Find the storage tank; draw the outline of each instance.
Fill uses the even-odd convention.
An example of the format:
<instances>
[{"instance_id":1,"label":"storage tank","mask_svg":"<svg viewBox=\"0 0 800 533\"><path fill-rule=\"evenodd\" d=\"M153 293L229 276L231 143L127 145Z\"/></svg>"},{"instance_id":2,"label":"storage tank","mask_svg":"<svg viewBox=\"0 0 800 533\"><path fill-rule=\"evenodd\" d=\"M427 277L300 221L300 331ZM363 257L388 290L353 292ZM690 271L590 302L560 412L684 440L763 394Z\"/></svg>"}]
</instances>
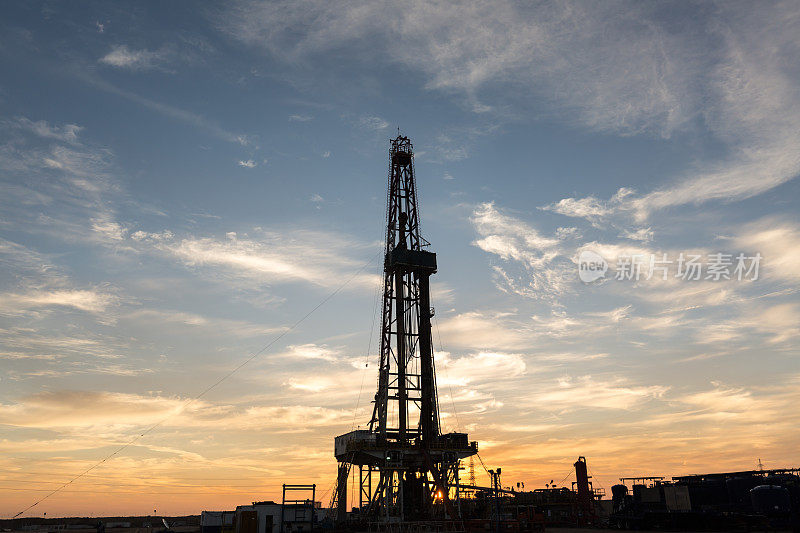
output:
<instances>
[{"instance_id":1,"label":"storage tank","mask_svg":"<svg viewBox=\"0 0 800 533\"><path fill-rule=\"evenodd\" d=\"M643 484L638 484L634 483L632 487L633 498L636 503L641 503L642 499L642 494L643 490L647 488L647 486Z\"/></svg>"},{"instance_id":2,"label":"storage tank","mask_svg":"<svg viewBox=\"0 0 800 533\"><path fill-rule=\"evenodd\" d=\"M776 485L761 485L754 488L750 491L751 500L754 512L768 516L775 515L787 514L791 512L791 504L790 493L786 488Z\"/></svg>"},{"instance_id":3,"label":"storage tank","mask_svg":"<svg viewBox=\"0 0 800 533\"><path fill-rule=\"evenodd\" d=\"M618 512L624 508L626 496L628 495L628 488L623 484L616 484L611 487L612 497L612 504L614 512Z\"/></svg>"}]
</instances>

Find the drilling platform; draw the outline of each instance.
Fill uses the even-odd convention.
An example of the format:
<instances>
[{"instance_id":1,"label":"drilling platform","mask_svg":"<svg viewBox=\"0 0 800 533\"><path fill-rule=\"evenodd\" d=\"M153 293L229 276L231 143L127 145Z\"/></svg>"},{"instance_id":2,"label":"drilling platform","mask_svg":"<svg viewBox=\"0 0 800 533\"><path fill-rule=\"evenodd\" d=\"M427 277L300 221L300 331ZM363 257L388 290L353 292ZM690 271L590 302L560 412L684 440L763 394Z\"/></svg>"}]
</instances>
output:
<instances>
[{"instance_id":1,"label":"drilling platform","mask_svg":"<svg viewBox=\"0 0 800 533\"><path fill-rule=\"evenodd\" d=\"M430 320L434 313L430 298L430 277L437 272L436 253L426 249L431 245L421 235L414 165L413 146L409 138L399 135L390 142L382 310L379 371L372 415L367 429L351 431L335 438L335 455L339 466L334 498L337 521L343 522L347 515L349 475L358 476L357 512L361 520L386 524L458 518L460 461L478 453L477 442L470 442L466 433L441 433Z\"/></svg>"}]
</instances>

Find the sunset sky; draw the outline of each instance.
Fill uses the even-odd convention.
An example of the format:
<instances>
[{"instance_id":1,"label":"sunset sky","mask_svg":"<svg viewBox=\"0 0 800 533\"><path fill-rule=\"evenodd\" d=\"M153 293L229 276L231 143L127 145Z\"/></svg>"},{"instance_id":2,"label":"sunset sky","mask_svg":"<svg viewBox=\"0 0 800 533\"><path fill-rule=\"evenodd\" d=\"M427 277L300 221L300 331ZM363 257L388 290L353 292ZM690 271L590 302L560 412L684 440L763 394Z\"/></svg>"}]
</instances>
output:
<instances>
[{"instance_id":1,"label":"sunset sky","mask_svg":"<svg viewBox=\"0 0 800 533\"><path fill-rule=\"evenodd\" d=\"M468 2L239 2L3 2L0 6L0 516L14 515L130 442L126 448L24 515L194 514L279 497L281 483L315 483L327 506L336 471L332 437L367 423L376 386L379 294L389 140L399 130L414 142L423 234L439 257L433 288L435 355L443 429L468 431L488 468L502 466L504 485L570 484L572 463L584 454L597 486L607 489L621 476L686 474L800 464L800 209L800 10L796 2ZM719 252L734 256L730 279L685 280L677 273L679 254L700 256L705 268ZM667 275L613 280L628 256L665 258L675 261ZM578 256L588 250L609 262L607 277L588 284L578 279ZM761 258L757 277L732 275L739 254ZM478 482L489 483L479 465Z\"/></svg>"}]
</instances>

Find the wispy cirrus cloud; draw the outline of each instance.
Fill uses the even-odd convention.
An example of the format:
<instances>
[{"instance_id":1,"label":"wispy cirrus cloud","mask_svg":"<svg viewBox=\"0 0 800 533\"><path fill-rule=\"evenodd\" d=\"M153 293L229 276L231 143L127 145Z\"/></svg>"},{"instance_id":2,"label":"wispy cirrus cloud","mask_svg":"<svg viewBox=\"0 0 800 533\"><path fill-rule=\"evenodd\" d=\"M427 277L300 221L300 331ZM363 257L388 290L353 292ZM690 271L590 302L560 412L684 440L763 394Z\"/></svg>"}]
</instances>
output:
<instances>
[{"instance_id":1,"label":"wispy cirrus cloud","mask_svg":"<svg viewBox=\"0 0 800 533\"><path fill-rule=\"evenodd\" d=\"M84 73L77 75L82 81L91 86L135 103L147 109L206 131L213 136L231 143L252 148L257 148L255 140L246 134L228 130L213 120L193 111L155 100L134 92L117 86L95 75Z\"/></svg>"},{"instance_id":2,"label":"wispy cirrus cloud","mask_svg":"<svg viewBox=\"0 0 800 533\"><path fill-rule=\"evenodd\" d=\"M109 51L99 58L98 62L105 66L132 71L158 70L165 72L172 72L179 65L195 65L204 64L207 58L214 55L216 51L214 46L201 36L183 32L178 32L170 35L170 40L155 48L138 47L122 43L112 45Z\"/></svg>"},{"instance_id":3,"label":"wispy cirrus cloud","mask_svg":"<svg viewBox=\"0 0 800 533\"><path fill-rule=\"evenodd\" d=\"M83 128L73 124L58 126L41 121L35 122L23 117L11 122L5 121L0 128L0 167L5 171L0 182L0 189L3 193L0 202L17 227L24 230L58 235L62 239L103 242L120 241L126 229L116 222L116 202L124 195L119 186L115 173L113 152L105 147L83 142L77 135Z\"/></svg>"},{"instance_id":4,"label":"wispy cirrus cloud","mask_svg":"<svg viewBox=\"0 0 800 533\"><path fill-rule=\"evenodd\" d=\"M15 242L0 238L0 262L4 263L10 270L12 269L19 274L25 274L33 272L43 275L50 275L54 277L60 276L56 267L48 256L30 248Z\"/></svg>"},{"instance_id":5,"label":"wispy cirrus cloud","mask_svg":"<svg viewBox=\"0 0 800 533\"><path fill-rule=\"evenodd\" d=\"M19 294L10 293L0 294L0 314L17 313L22 310L57 307L70 307L78 310L96 313L101 313L119 299L115 295L94 290L76 290L62 289L60 290L37 290Z\"/></svg>"},{"instance_id":6,"label":"wispy cirrus cloud","mask_svg":"<svg viewBox=\"0 0 800 533\"><path fill-rule=\"evenodd\" d=\"M683 106L685 73L674 66L675 59L663 53L665 46L675 47L685 61L692 61L691 48L659 26L649 23L653 11L636 5L570 6L555 4L524 8L510 2L487 4L474 2L456 6L413 4L401 8L388 2L379 2L366 7L333 7L323 2L262 4L243 1L232 4L222 15L220 25L234 37L292 61L312 60L329 50L369 40L373 54L422 72L430 89L463 94L475 111L484 112L492 107L481 103L477 94L490 87L527 85L535 93L554 94L589 127L625 132L655 131L667 134L688 118ZM394 30L386 34L387 23Z\"/></svg>"},{"instance_id":7,"label":"wispy cirrus cloud","mask_svg":"<svg viewBox=\"0 0 800 533\"><path fill-rule=\"evenodd\" d=\"M459 313L446 318L437 318L438 330L441 334L444 343L452 348L498 350L511 350L523 348L529 343L529 331L522 320L517 319L512 313L504 312L478 310Z\"/></svg>"},{"instance_id":8,"label":"wispy cirrus cloud","mask_svg":"<svg viewBox=\"0 0 800 533\"><path fill-rule=\"evenodd\" d=\"M693 71L696 95L705 99L692 101L693 113L703 116L712 134L728 145L729 155L715 161L698 161L672 183L643 194L636 194L623 187L608 201L592 197L563 199L545 208L565 215L592 219L614 215L629 215L639 222L645 222L654 212L686 204L697 205L712 201L734 201L749 198L779 186L800 175L799 134L794 126L800 118L797 110L800 97L792 70L787 67L786 58L798 51L794 35L799 29L796 17L785 17L787 5L777 4L755 15L743 12L738 6L728 4L721 7L717 17L708 25L718 53L713 55L707 76Z\"/></svg>"},{"instance_id":9,"label":"wispy cirrus cloud","mask_svg":"<svg viewBox=\"0 0 800 533\"><path fill-rule=\"evenodd\" d=\"M743 433L752 430L754 426L763 427L767 425L776 429L787 427L795 423L797 417L792 415L787 407L797 400L797 375L788 375L767 386L744 386L716 381L711 382L707 387L696 391L676 394L671 400L676 408L669 412L658 415L642 423L651 426L699 425L704 426L710 422L716 425L720 431Z\"/></svg>"},{"instance_id":10,"label":"wispy cirrus cloud","mask_svg":"<svg viewBox=\"0 0 800 533\"><path fill-rule=\"evenodd\" d=\"M506 291L535 298L554 298L569 292L569 286L576 281L572 262L569 258L572 234L568 232L557 232L555 236L546 236L525 221L503 212L490 202L478 206L474 209L470 220L479 238L473 242L473 245L498 258L500 263L493 266L497 286ZM511 270L515 266L520 267L518 273Z\"/></svg>"},{"instance_id":11,"label":"wispy cirrus cloud","mask_svg":"<svg viewBox=\"0 0 800 533\"><path fill-rule=\"evenodd\" d=\"M593 196L564 199L547 207L565 215L591 218L626 213L642 223L655 211L681 205L744 199L778 186L800 174L800 138L796 130L800 97L788 60L796 55L798 23L789 4L773 4L754 13L739 4L721 4L685 21L677 31L657 6L625 2L610 4L520 6L512 2L470 3L454 6L414 4L401 7L383 1L364 7L333 6L317 1L265 4L243 0L230 5L220 16L220 26L235 38L293 62L317 61L330 51L368 41L374 54L422 73L429 89L461 96L474 111L521 107L545 113L544 101L583 128L622 135L640 135L670 138L674 133L705 128L727 146L729 154L716 160L700 160L671 183L637 195L625 188L606 201ZM523 97L509 95L509 89L526 87ZM465 155L450 150L450 156L457 159ZM503 102L501 107L483 102Z\"/></svg>"},{"instance_id":12,"label":"wispy cirrus cloud","mask_svg":"<svg viewBox=\"0 0 800 533\"><path fill-rule=\"evenodd\" d=\"M248 322L243 320L236 320L207 316L197 313L177 310L157 309L137 309L125 315L123 319L129 322L145 323L150 327L167 324L171 327L175 325L183 326L190 330L192 335L202 335L213 337L224 335L247 338L254 337L263 337L267 335L280 333L286 329L280 326L276 327Z\"/></svg>"},{"instance_id":13,"label":"wispy cirrus cloud","mask_svg":"<svg viewBox=\"0 0 800 533\"><path fill-rule=\"evenodd\" d=\"M52 430L76 428L95 428L99 431L108 431L102 427L115 428L150 426L163 420L166 427L225 427L239 430L254 429L283 429L291 431L294 426L307 428L336 425L347 421L348 413L340 410L304 405L246 405L222 404L174 396L148 395L102 391L63 390L45 392L31 395L11 404L0 404L0 423L16 427L47 428Z\"/></svg>"},{"instance_id":14,"label":"wispy cirrus cloud","mask_svg":"<svg viewBox=\"0 0 800 533\"><path fill-rule=\"evenodd\" d=\"M156 244L157 249L170 255L188 266L204 269L213 269L218 273L230 279L248 280L259 285L280 282L304 282L323 287L337 287L363 265L352 257L342 254L340 250L363 250L366 254L373 246L368 244L347 239L338 234L321 231L292 229L280 230L268 230L258 229L249 236L240 236L234 233L224 240L207 237L189 237ZM378 282L374 275L362 273L353 280L353 286L374 288Z\"/></svg>"},{"instance_id":15,"label":"wispy cirrus cloud","mask_svg":"<svg viewBox=\"0 0 800 533\"><path fill-rule=\"evenodd\" d=\"M733 318L717 321L698 333L697 338L698 342L711 344L737 342L740 346L750 344L756 346L765 344L783 346L787 349L792 350L794 344L800 336L800 304L793 303L778 303L771 305L760 304L756 303L741 309Z\"/></svg>"},{"instance_id":16,"label":"wispy cirrus cloud","mask_svg":"<svg viewBox=\"0 0 800 533\"><path fill-rule=\"evenodd\" d=\"M386 129L389 125L389 123L381 117L373 115L363 115L359 120L359 124L363 127L368 129L377 130L381 130Z\"/></svg>"},{"instance_id":17,"label":"wispy cirrus cloud","mask_svg":"<svg viewBox=\"0 0 800 533\"><path fill-rule=\"evenodd\" d=\"M324 345L320 345L313 343L308 343L300 345L292 345L288 346L288 351L282 356L291 359L316 359L329 362L334 362L342 360L341 350Z\"/></svg>"},{"instance_id":18,"label":"wispy cirrus cloud","mask_svg":"<svg viewBox=\"0 0 800 533\"><path fill-rule=\"evenodd\" d=\"M597 378L590 375L575 377L562 377L548 387L540 387L532 393L526 400L531 405L536 405L543 410L554 409L573 409L577 408L602 409L630 409L647 401L661 398L669 390L669 386L659 385L641 385L628 383L624 380L604 377Z\"/></svg>"},{"instance_id":19,"label":"wispy cirrus cloud","mask_svg":"<svg viewBox=\"0 0 800 533\"><path fill-rule=\"evenodd\" d=\"M565 198L541 208L550 211L570 217L583 218L589 221L596 226L602 221L617 211L622 208L624 200L635 192L631 189L627 188L620 188L610 200L604 201L592 196L581 198Z\"/></svg>"},{"instance_id":20,"label":"wispy cirrus cloud","mask_svg":"<svg viewBox=\"0 0 800 533\"><path fill-rule=\"evenodd\" d=\"M493 383L514 381L520 378L526 371L525 357L520 354L483 351L458 357L446 352L436 352L438 377L437 383L443 387L452 385L465 386L478 383Z\"/></svg>"},{"instance_id":21,"label":"wispy cirrus cloud","mask_svg":"<svg viewBox=\"0 0 800 533\"><path fill-rule=\"evenodd\" d=\"M69 357L79 360L89 357L103 360L120 359L129 347L126 342L119 339L98 333L51 331L44 331L24 326L11 326L4 328L0 328L0 341L9 352L31 356L40 356L45 359L60 359Z\"/></svg>"},{"instance_id":22,"label":"wispy cirrus cloud","mask_svg":"<svg viewBox=\"0 0 800 533\"><path fill-rule=\"evenodd\" d=\"M45 120L33 121L25 117L19 117L12 121L6 121L6 124L31 131L41 138L48 138L62 141L72 143L78 142L78 135L85 128L75 124L65 124L61 126L52 125Z\"/></svg>"},{"instance_id":23,"label":"wispy cirrus cloud","mask_svg":"<svg viewBox=\"0 0 800 533\"><path fill-rule=\"evenodd\" d=\"M99 62L113 67L135 70L143 70L157 68L161 66L167 59L167 53L163 50L152 51L145 49L133 49L124 44L122 45L116 45L105 55L99 59Z\"/></svg>"},{"instance_id":24,"label":"wispy cirrus cloud","mask_svg":"<svg viewBox=\"0 0 800 533\"><path fill-rule=\"evenodd\" d=\"M796 266L800 264L800 223L790 218L771 215L746 224L730 239L735 246L752 254L759 253L764 257L763 267L766 274L771 277L788 281L797 280L800 276L800 269Z\"/></svg>"}]
</instances>

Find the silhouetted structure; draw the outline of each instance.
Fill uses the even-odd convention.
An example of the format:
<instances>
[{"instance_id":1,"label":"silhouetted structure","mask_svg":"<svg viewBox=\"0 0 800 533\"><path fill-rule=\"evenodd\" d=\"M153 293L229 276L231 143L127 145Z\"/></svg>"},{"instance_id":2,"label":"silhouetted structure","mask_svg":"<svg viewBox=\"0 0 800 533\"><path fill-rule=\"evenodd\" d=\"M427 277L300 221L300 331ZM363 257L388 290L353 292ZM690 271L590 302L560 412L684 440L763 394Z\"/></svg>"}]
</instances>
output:
<instances>
[{"instance_id":1,"label":"silhouetted structure","mask_svg":"<svg viewBox=\"0 0 800 533\"><path fill-rule=\"evenodd\" d=\"M672 477L672 481L665 481L663 477L619 478L622 483L612 487L613 512L610 518L610 526L625 529L721 530L730 531L741 530L790 528L800 531L800 471L794 469L760 470L679 476ZM624 483L629 481L633 483L631 492Z\"/></svg>"},{"instance_id":2,"label":"silhouetted structure","mask_svg":"<svg viewBox=\"0 0 800 533\"><path fill-rule=\"evenodd\" d=\"M477 442L469 442L466 433L441 434L431 333L430 276L437 271L436 253L423 249L430 244L421 237L414 167L413 147L408 137L398 135L391 143L388 184L381 339L381 357L373 413L367 430L359 430L335 437L335 455L340 464L335 495L338 522L347 518L347 481L355 465L358 469L358 516L363 520L391 523L458 517L458 507L453 500L459 498L459 461L477 453Z\"/></svg>"}]
</instances>

